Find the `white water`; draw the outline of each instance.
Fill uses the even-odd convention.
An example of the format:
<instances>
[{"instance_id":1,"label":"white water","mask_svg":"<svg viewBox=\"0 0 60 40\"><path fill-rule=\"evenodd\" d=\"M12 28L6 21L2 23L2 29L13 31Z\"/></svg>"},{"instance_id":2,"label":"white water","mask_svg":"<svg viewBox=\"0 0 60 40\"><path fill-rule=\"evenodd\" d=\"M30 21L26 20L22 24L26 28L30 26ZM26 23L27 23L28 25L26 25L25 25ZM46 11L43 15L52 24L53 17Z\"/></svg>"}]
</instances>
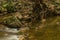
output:
<instances>
[{"instance_id":1,"label":"white water","mask_svg":"<svg viewBox=\"0 0 60 40\"><path fill-rule=\"evenodd\" d=\"M16 34L19 31L15 29L9 29L9 28L7 28L3 30L3 29L2 30L4 32L6 31L8 33L4 34L4 36L0 36L0 40L19 40L18 35ZM11 32L9 33L9 32ZM1 30L0 30L1 31ZM11 33L11 34L10 33ZM12 34L13 33L13 34ZM15 34L14 34L15 33Z\"/></svg>"},{"instance_id":2,"label":"white water","mask_svg":"<svg viewBox=\"0 0 60 40\"><path fill-rule=\"evenodd\" d=\"M0 37L0 40L19 40L18 36L16 35L7 35L9 36Z\"/></svg>"}]
</instances>

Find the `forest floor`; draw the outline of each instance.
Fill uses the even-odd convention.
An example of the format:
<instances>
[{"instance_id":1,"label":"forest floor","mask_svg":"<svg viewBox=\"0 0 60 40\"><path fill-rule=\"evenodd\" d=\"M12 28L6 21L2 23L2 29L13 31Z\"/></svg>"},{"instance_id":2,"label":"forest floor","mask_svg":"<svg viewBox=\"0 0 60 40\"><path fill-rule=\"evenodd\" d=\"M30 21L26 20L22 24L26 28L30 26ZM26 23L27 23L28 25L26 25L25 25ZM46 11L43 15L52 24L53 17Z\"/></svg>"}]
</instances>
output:
<instances>
[{"instance_id":1,"label":"forest floor","mask_svg":"<svg viewBox=\"0 0 60 40\"><path fill-rule=\"evenodd\" d=\"M29 32L30 36L29 34L30 38L29 36L30 40L60 40L60 16L58 16L56 17L50 18L48 19L41 25L37 28L33 30L33 29L29 31Z\"/></svg>"}]
</instances>

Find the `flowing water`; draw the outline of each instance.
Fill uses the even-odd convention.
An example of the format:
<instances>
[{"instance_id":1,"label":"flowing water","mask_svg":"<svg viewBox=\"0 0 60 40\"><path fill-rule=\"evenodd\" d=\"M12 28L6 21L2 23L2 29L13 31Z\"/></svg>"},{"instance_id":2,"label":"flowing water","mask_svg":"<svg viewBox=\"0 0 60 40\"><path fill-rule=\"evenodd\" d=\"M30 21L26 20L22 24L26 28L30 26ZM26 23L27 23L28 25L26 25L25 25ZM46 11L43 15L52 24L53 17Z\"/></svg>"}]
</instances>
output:
<instances>
[{"instance_id":1,"label":"flowing water","mask_svg":"<svg viewBox=\"0 0 60 40\"><path fill-rule=\"evenodd\" d=\"M19 36L17 34L18 30L14 29L4 28L6 29L0 29L0 40L19 40Z\"/></svg>"}]
</instances>

